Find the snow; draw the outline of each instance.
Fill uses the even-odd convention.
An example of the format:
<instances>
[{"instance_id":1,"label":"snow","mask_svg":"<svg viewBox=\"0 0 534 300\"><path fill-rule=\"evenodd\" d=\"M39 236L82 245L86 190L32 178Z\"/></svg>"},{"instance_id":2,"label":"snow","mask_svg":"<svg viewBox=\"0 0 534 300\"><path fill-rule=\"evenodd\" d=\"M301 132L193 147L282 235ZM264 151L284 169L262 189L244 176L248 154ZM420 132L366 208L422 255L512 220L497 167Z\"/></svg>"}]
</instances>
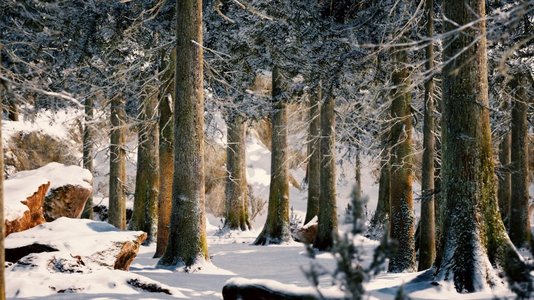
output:
<instances>
[{"instance_id":1,"label":"snow","mask_svg":"<svg viewBox=\"0 0 534 300\"><path fill-rule=\"evenodd\" d=\"M39 186L48 183L48 178L35 175L26 177L17 179L9 179L4 181L4 218L7 220L12 221L22 216L25 211L29 210L27 206L20 202L24 200L38 191Z\"/></svg>"},{"instance_id":2,"label":"snow","mask_svg":"<svg viewBox=\"0 0 534 300\"><path fill-rule=\"evenodd\" d=\"M68 166L58 163L52 162L36 170L22 171L12 175L9 179L5 180L4 185L4 195L5 203L4 216L6 220L14 220L21 216L29 208L20 202L37 192L39 186L50 182L49 192L56 188L67 185L78 185L84 188L92 189L92 174L87 170L77 166Z\"/></svg>"},{"instance_id":3,"label":"snow","mask_svg":"<svg viewBox=\"0 0 534 300\"><path fill-rule=\"evenodd\" d=\"M92 266L91 272L81 273L50 273L47 263L66 251L88 255L100 251L105 245L91 240L90 233L98 232L103 235L119 234L113 226L98 222L61 218L60 222L47 223L27 231L10 235L5 241L8 248L37 241L58 247L59 252L42 253L33 257L36 268L25 267L15 264L7 267L7 298L56 299L222 299L222 288L226 282L263 284L275 288L288 288L295 292L311 292L310 284L304 272L316 263L331 271L335 266L335 257L329 253L318 253L312 260L303 245L295 242L283 245L255 246L251 245L262 229L266 216L266 206L264 212L253 221L253 230L220 232L219 219L208 214L207 227L210 262L204 262L199 270L189 273L176 271L157 267L158 259L153 258L156 245L142 246L128 272ZM365 299L394 299L400 285L412 299L492 299L496 297L514 297L505 286L472 294L458 294L450 283L442 282L435 286L431 284L432 277L424 272L394 274L380 273L364 285L367 292ZM56 186L62 180L87 184L91 181L85 172L53 164L31 176L16 175L5 182L6 199L24 199L36 191L36 187L49 180ZM252 185L255 196L267 200L269 192L270 170L270 153L253 132L247 136L247 181ZM338 164L337 184L338 202L338 217L342 222L352 189L354 171L351 163L341 160L344 164ZM373 175L373 158L363 157L362 162L362 181L363 195L369 197L368 208L371 212L376 206L378 185ZM109 169L107 151L99 151L96 156L95 203L107 201L107 189L98 186L105 181ZM303 217L306 210L306 189L300 190L290 186L290 203L296 215ZM379 243L358 235L354 240L362 255L364 267L369 264L373 256L373 250ZM169 290L172 295L143 291L131 286L126 282L133 279L148 283L153 283ZM21 129L28 130L37 129L23 123L13 124L4 120L4 138ZM327 276L320 279L321 292L340 293ZM68 138L67 132L45 122L40 122L43 131L56 133L58 137ZM18 200L6 201L7 212L25 207ZM291 174L299 183L305 177L305 169L290 169ZM128 151L130 159L127 168L130 172L135 164L135 151ZM341 146L338 150L338 160L342 155L344 150ZM135 141L130 141L127 148L134 149ZM49 233L62 231L62 236L54 236ZM340 221L340 231L347 229ZM57 293L60 289L67 293Z\"/></svg>"},{"instance_id":4,"label":"snow","mask_svg":"<svg viewBox=\"0 0 534 300\"><path fill-rule=\"evenodd\" d=\"M65 185L77 185L88 189L92 189L92 175L90 171L74 165L68 166L56 162L52 162L42 167L34 170L26 171L22 171L12 175L9 179L23 179L27 177L37 178L39 177L44 178L51 183L49 190L52 190Z\"/></svg>"},{"instance_id":5,"label":"snow","mask_svg":"<svg viewBox=\"0 0 534 300\"><path fill-rule=\"evenodd\" d=\"M136 236L140 235L143 232L137 231L132 231L124 232L107 223L83 219L74 219L62 217L52 222L48 222L24 231L13 233L6 238L5 243L5 248L15 248L31 244L37 241L42 244L45 244L61 251L68 251L76 255L89 256L95 253L108 249L111 243L116 240L123 240L126 234L132 240L136 240ZM49 234L52 232L61 232L61 235Z\"/></svg>"}]
</instances>

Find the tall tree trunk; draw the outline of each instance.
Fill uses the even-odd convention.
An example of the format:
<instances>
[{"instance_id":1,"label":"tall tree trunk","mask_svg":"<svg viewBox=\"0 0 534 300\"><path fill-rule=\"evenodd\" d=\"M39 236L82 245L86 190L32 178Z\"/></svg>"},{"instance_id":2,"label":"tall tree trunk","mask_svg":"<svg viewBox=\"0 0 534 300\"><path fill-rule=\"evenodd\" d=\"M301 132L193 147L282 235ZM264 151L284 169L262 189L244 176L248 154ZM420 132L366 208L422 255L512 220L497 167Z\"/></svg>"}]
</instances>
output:
<instances>
[{"instance_id":1,"label":"tall tree trunk","mask_svg":"<svg viewBox=\"0 0 534 300\"><path fill-rule=\"evenodd\" d=\"M132 218L129 225L130 230L139 230L147 233L147 238L143 244L148 245L155 241L157 237L157 209L159 189L159 135L157 119L158 94L154 93L153 95L148 95L142 105L140 115L141 123L139 128L138 141L138 151L136 177L135 196Z\"/></svg>"},{"instance_id":2,"label":"tall tree trunk","mask_svg":"<svg viewBox=\"0 0 534 300\"><path fill-rule=\"evenodd\" d=\"M336 197L335 139L335 110L334 112L335 101L333 96L329 96L325 102L321 109L321 162L319 212L318 219L318 229L317 236L314 243L314 247L320 250L328 250L333 246L334 238L334 234L337 234L337 220Z\"/></svg>"},{"instance_id":3,"label":"tall tree trunk","mask_svg":"<svg viewBox=\"0 0 534 300\"><path fill-rule=\"evenodd\" d=\"M488 105L488 85L486 47L485 0L447 0L444 4L444 17L451 21L445 23L444 59L446 63L443 70L442 159L442 198L445 203L442 240L440 244L440 255L436 259L436 280L454 281L457 292L475 292L492 286L500 280L493 267L503 268L515 280L524 280L528 276L523 262L507 235L498 211L496 178L495 178Z\"/></svg>"},{"instance_id":4,"label":"tall tree trunk","mask_svg":"<svg viewBox=\"0 0 534 300\"><path fill-rule=\"evenodd\" d=\"M158 203L158 217L157 244L154 258L160 258L164 253L168 243L172 204L172 184L174 173L174 153L173 155L174 132L173 128L174 124L172 110L172 100L175 99L174 88L174 66L176 62L176 50L174 49L171 55L170 64L167 69L162 80L163 84L158 108L159 112L159 128L160 132L159 147L159 155L160 177Z\"/></svg>"},{"instance_id":5,"label":"tall tree trunk","mask_svg":"<svg viewBox=\"0 0 534 300\"><path fill-rule=\"evenodd\" d=\"M225 192L226 202L226 214L225 227L231 230L246 230L250 229L248 209L248 191L246 177L246 146L245 142L246 128L244 116L236 115L230 118L228 125L227 144L227 160L226 164L227 168L226 188Z\"/></svg>"},{"instance_id":6,"label":"tall tree trunk","mask_svg":"<svg viewBox=\"0 0 534 300\"><path fill-rule=\"evenodd\" d=\"M288 159L287 122L288 118L287 116L286 99L282 99L283 94L282 87L282 77L277 66L274 66L272 73L272 85L273 111L271 114L272 132L271 173L269 196L268 211L266 223L262 231L255 241L254 245L280 244L291 240L289 225L289 204Z\"/></svg>"},{"instance_id":7,"label":"tall tree trunk","mask_svg":"<svg viewBox=\"0 0 534 300\"><path fill-rule=\"evenodd\" d=\"M8 119L11 121L19 121L19 111L16 99L15 99L13 94L9 94L7 100L7 107L5 106Z\"/></svg>"},{"instance_id":8,"label":"tall tree trunk","mask_svg":"<svg viewBox=\"0 0 534 300\"><path fill-rule=\"evenodd\" d=\"M398 65L398 69L393 72L393 83L395 87L393 91L393 100L391 106L391 115L393 124L391 130L391 160L390 165L391 169L390 186L390 234L391 238L397 241L398 245L397 251L390 260L388 268L390 272L394 272L415 271L414 215L413 210L412 180L413 174L412 131L411 108L411 95L408 70L405 65L407 64L407 53L401 49L397 49L395 53L395 60Z\"/></svg>"},{"instance_id":9,"label":"tall tree trunk","mask_svg":"<svg viewBox=\"0 0 534 300\"><path fill-rule=\"evenodd\" d=\"M93 161L93 152L94 154L93 146L94 140L93 142L92 122L94 117L93 110L94 103L92 97L88 97L85 101L85 123L83 129L83 167L88 170L92 173L94 172ZM82 213L82 218L93 219L93 200L91 195L88 199L85 205L84 209Z\"/></svg>"},{"instance_id":10,"label":"tall tree trunk","mask_svg":"<svg viewBox=\"0 0 534 300\"><path fill-rule=\"evenodd\" d=\"M364 216L364 212L362 198L361 175L361 165L360 152L359 154L360 149L357 150L355 161L355 185L352 194L351 204L352 208L352 218L353 222L352 231L353 234L361 233L363 229Z\"/></svg>"},{"instance_id":11,"label":"tall tree trunk","mask_svg":"<svg viewBox=\"0 0 534 300\"><path fill-rule=\"evenodd\" d=\"M382 139L383 147L381 157L380 166L379 189L378 193L377 206L375 212L371 221L371 227L376 229L384 227L388 219L390 207L390 173L389 150L389 130L383 134Z\"/></svg>"},{"instance_id":12,"label":"tall tree trunk","mask_svg":"<svg viewBox=\"0 0 534 300\"><path fill-rule=\"evenodd\" d=\"M503 170L499 177L498 200L499 198L499 210L505 227L509 229L510 221L510 214L512 191L512 179L510 171L511 155L511 140L512 136L509 130L503 137L501 142L499 146L499 160Z\"/></svg>"},{"instance_id":13,"label":"tall tree trunk","mask_svg":"<svg viewBox=\"0 0 534 300\"><path fill-rule=\"evenodd\" d=\"M189 267L203 260L209 260L206 235L205 206L204 141L204 115L203 69L202 26L202 0L178 0L176 7L177 18L176 25L176 42L177 56L175 70L175 93L176 97L174 108L175 119L174 128L174 169L180 172L174 172L173 183L173 196L169 242L163 256L159 261L159 265L182 267Z\"/></svg>"},{"instance_id":14,"label":"tall tree trunk","mask_svg":"<svg viewBox=\"0 0 534 300\"><path fill-rule=\"evenodd\" d=\"M510 229L510 238L516 247L528 247L530 242L531 237L529 213L529 168L528 164L529 160L528 153L528 120L527 118L528 104L530 100L528 92L528 75L524 75L517 79L515 84L516 91L512 107L512 120L511 133L512 137L511 170L511 186L513 187L511 198L511 208Z\"/></svg>"},{"instance_id":15,"label":"tall tree trunk","mask_svg":"<svg viewBox=\"0 0 534 300\"><path fill-rule=\"evenodd\" d=\"M422 193L420 227L419 261L418 270L424 270L430 268L434 261L436 252L435 247L435 220L434 197L434 174L435 170L434 165L435 158L434 115L435 106L433 97L434 89L433 77L434 59L432 36L433 36L433 0L426 0L425 13L427 17L427 35L430 40L426 48L426 70L429 74L429 77L425 83L425 100L423 133L424 137L423 146L424 150L423 154L422 177L421 187Z\"/></svg>"},{"instance_id":16,"label":"tall tree trunk","mask_svg":"<svg viewBox=\"0 0 534 300\"><path fill-rule=\"evenodd\" d=\"M307 150L309 158L308 165L308 172L307 176L308 182L308 192L307 209L304 224L306 224L311 221L314 217L318 215L319 209L320 183L320 161L321 157L320 148L320 128L321 124L320 111L320 106L322 95L322 87L320 82L317 88L317 94L310 97L309 119L308 148Z\"/></svg>"},{"instance_id":17,"label":"tall tree trunk","mask_svg":"<svg viewBox=\"0 0 534 300\"><path fill-rule=\"evenodd\" d=\"M4 241L5 237L4 234L5 230L4 209L4 152L3 148L2 125L2 118L0 118L0 300L6 300L5 291L5 249ZM8 89L7 82L0 82L0 112L2 112L2 101L7 89ZM0 66L1 64L2 51L2 46L0 44Z\"/></svg>"},{"instance_id":18,"label":"tall tree trunk","mask_svg":"<svg viewBox=\"0 0 534 300\"><path fill-rule=\"evenodd\" d=\"M124 101L119 95L111 100L111 124L112 126L110 134L110 173L109 196L109 208L108 219L109 223L120 229L125 229L126 225L126 198L125 191L126 169L125 159L126 155L124 147L125 139L125 112Z\"/></svg>"}]
</instances>

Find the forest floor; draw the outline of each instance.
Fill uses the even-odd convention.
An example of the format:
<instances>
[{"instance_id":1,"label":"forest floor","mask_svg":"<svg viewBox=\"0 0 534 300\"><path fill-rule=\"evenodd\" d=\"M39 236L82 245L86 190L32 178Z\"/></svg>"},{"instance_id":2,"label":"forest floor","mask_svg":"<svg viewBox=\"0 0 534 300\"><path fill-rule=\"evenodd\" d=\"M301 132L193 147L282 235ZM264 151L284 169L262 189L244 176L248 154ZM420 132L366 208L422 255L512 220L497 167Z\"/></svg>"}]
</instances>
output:
<instances>
[{"instance_id":1,"label":"forest floor","mask_svg":"<svg viewBox=\"0 0 534 300\"><path fill-rule=\"evenodd\" d=\"M304 245L296 242L278 246L252 246L251 244L260 232L266 219L266 205L264 211L253 220L253 230L245 232L230 232L223 235L219 234L220 219L208 214L208 240L211 263L203 266L202 270L190 273L178 272L165 269L156 268L157 259L152 258L155 251L155 245L142 247L129 272L117 271L93 275L92 279L109 282L108 286L95 284L73 294L59 294L49 290L47 282L18 277L7 274L7 294L9 298L46 299L172 299L178 298L199 299L221 299L223 286L227 280L236 277L251 279L271 280L303 287L311 286L304 271L309 269L311 264L318 264L332 271L336 262L331 253L318 253L315 259L310 258ZM401 285L411 299L480 299L513 298L513 294L504 286L474 294L457 294L453 287L442 283L437 286L431 284L432 278L422 278L420 273L410 273L392 274L381 272L365 284L366 294L363 299L394 299ZM270 171L270 152L252 133L247 139L247 181L252 186L254 195L264 199L268 198ZM41 131L61 139L71 139L67 126L71 126L79 113L69 113L38 117L36 123L31 126L24 122L12 123L4 121L4 142L8 143L10 135L14 135L21 131ZM343 158L343 150L341 146L339 154L337 189L338 201L338 217L341 225L345 216L345 209L350 198L353 183L354 171L351 162ZM378 188L373 170L373 161L368 158L363 162L362 179L363 196L368 198L367 207L367 217L371 216L376 204ZM146 292L114 284L133 274L149 278L170 288L173 295ZM105 151L99 151L95 161L97 172L93 184L95 188L95 201L106 205L106 198L99 192L107 189L101 186L107 181L109 163L106 159ZM303 219L306 208L307 190L290 186L290 203L294 217ZM365 266L372 260L374 249L379 242L361 237L356 239ZM135 174L135 148L129 153L128 174ZM297 182L302 182L305 172L304 167L290 170ZM331 284L331 278L326 276L321 279L321 287L328 288ZM104 150L106 141L104 138L99 144ZM420 189L417 184L413 184L415 194ZM63 279L75 278L78 274L72 274ZM289 143L297 144L303 141L293 140ZM416 202L416 216L420 207ZM219 132L225 132L225 128L221 128ZM219 140L224 141L224 135Z\"/></svg>"}]
</instances>

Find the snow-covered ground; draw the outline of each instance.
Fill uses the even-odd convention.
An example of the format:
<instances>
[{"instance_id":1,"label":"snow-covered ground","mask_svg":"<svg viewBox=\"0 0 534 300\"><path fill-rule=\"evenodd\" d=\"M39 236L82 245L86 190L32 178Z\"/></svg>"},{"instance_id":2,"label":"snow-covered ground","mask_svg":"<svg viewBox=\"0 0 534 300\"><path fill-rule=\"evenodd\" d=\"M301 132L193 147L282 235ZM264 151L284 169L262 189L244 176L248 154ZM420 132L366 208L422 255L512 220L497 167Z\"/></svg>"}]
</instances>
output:
<instances>
[{"instance_id":1,"label":"snow-covered ground","mask_svg":"<svg viewBox=\"0 0 534 300\"><path fill-rule=\"evenodd\" d=\"M77 293L59 293L47 288L47 277L43 275L29 278L7 274L6 284L8 298L55 299L164 299L184 298L191 299L221 299L223 285L232 278L240 277L249 279L272 280L301 287L311 286L304 273L312 263L318 263L331 270L336 262L330 253L321 253L311 260L304 246L296 242L278 246L252 246L251 243L262 229L266 216L265 212L253 220L253 230L246 232L229 232L222 236L217 231L221 221L213 216L208 216L208 238L211 263L206 265L199 271L192 273L177 272L156 267L157 259L152 258L155 251L155 245L142 247L130 269L130 273L123 271L99 270L89 274L83 274L83 284L79 283L82 278L80 274L66 274L61 279L67 287L69 282L83 286L83 290L71 291ZM506 288L500 287L493 290L470 294L457 294L453 287L444 285L437 286L431 285L431 278L421 277L423 273L411 273L393 274L381 273L370 280L365 286L369 297L363 299L394 299L398 288L404 284L404 289L412 299L492 299L496 297L509 297L513 296ZM247 140L247 182L252 185L255 196L268 200L270 169L270 153L252 131ZM13 124L4 120L4 142L7 135L16 133L16 129L56 132L56 136L66 137L64 125L77 116L56 115L56 122L37 121L37 125ZM354 171L350 163L345 162L338 170L338 216L342 224L352 188ZM370 198L367 207L371 212L375 208L378 189L375 178L371 175L373 167L370 159L364 159L362 177L363 194ZM133 276L148 281L158 282L171 291L172 295L161 293L150 293L127 286L125 281ZM294 213L303 219L306 209L306 190L301 191L291 185L290 190L290 204L293 208ZM97 185L102 183L106 175L107 165L105 150L97 153L94 189L97 194L100 190ZM358 242L365 262L370 262L377 242L361 237ZM304 169L291 170L292 176L301 183L305 173ZM323 278L320 285L324 288L328 288L330 284L329 278ZM105 196L101 193L96 195L95 200L105 202ZM76 232L64 236L66 245ZM77 226L73 226L71 231L76 231ZM418 193L418 187L414 187L414 192ZM130 152L131 158L136 156ZM81 239L80 243L88 242Z\"/></svg>"}]
</instances>

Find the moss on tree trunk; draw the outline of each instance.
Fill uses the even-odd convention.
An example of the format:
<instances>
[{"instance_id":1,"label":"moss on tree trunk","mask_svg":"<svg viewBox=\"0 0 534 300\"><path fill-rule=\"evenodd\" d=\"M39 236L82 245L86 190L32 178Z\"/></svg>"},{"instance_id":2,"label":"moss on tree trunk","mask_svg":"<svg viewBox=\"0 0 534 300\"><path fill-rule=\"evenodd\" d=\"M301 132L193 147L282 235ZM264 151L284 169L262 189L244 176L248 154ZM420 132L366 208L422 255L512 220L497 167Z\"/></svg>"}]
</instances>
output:
<instances>
[{"instance_id":1,"label":"moss on tree trunk","mask_svg":"<svg viewBox=\"0 0 534 300\"><path fill-rule=\"evenodd\" d=\"M132 218L129 225L130 230L140 230L147 233L147 238L144 242L145 245L149 245L156 240L157 228L157 211L159 188L159 135L157 119L157 112L158 94L148 91L148 96L142 104L140 115L141 123L139 127L137 166L134 204Z\"/></svg>"},{"instance_id":2,"label":"moss on tree trunk","mask_svg":"<svg viewBox=\"0 0 534 300\"><path fill-rule=\"evenodd\" d=\"M209 260L205 226L205 194L204 159L204 96L203 73L203 57L202 38L202 0L184 0L177 2L176 44L177 54L175 70L174 136L174 169L180 172L174 172L173 183L172 208L169 241L165 253L159 261L160 266L189 267L202 260Z\"/></svg>"},{"instance_id":3,"label":"moss on tree trunk","mask_svg":"<svg viewBox=\"0 0 534 300\"><path fill-rule=\"evenodd\" d=\"M111 118L110 145L110 173L109 196L109 205L108 222L120 229L125 229L126 225L126 202L125 187L126 173L124 141L125 139L125 129L124 124L126 115L124 109L124 101L120 96L116 96L111 101Z\"/></svg>"},{"instance_id":4,"label":"moss on tree trunk","mask_svg":"<svg viewBox=\"0 0 534 300\"><path fill-rule=\"evenodd\" d=\"M448 0L444 5L444 16L452 21L447 22L444 29L447 33L445 41L444 66L442 130L442 198L444 202L443 231L441 239L439 255L436 260L437 280L453 281L457 292L476 292L499 283L495 268L502 268L516 280L525 280L528 273L524 272L525 266L507 235L498 210L496 181L494 166L489 119L486 45L485 4L484 0ZM471 25L461 29L457 26Z\"/></svg>"},{"instance_id":5,"label":"moss on tree trunk","mask_svg":"<svg viewBox=\"0 0 534 300\"><path fill-rule=\"evenodd\" d=\"M225 227L231 230L246 230L250 229L248 209L248 191L246 177L246 146L245 142L246 124L243 116L236 115L231 118L228 124L227 145L227 173L225 194L226 200Z\"/></svg>"},{"instance_id":6,"label":"moss on tree trunk","mask_svg":"<svg viewBox=\"0 0 534 300\"><path fill-rule=\"evenodd\" d=\"M291 240L289 225L289 202L288 163L287 120L287 116L286 99L282 99L283 94L282 87L282 77L277 66L274 66L272 73L272 86L273 112L271 113L272 133L271 172L271 176L269 194L268 211L266 223L262 231L255 241L254 245L280 244Z\"/></svg>"},{"instance_id":7,"label":"moss on tree trunk","mask_svg":"<svg viewBox=\"0 0 534 300\"><path fill-rule=\"evenodd\" d=\"M320 193L319 204L318 227L317 236L313 245L320 250L328 250L333 246L334 240L334 234L337 234L337 219L336 196L335 137L335 113L334 109L335 103L333 96L329 96L325 101L321 109L321 156Z\"/></svg>"}]
</instances>

